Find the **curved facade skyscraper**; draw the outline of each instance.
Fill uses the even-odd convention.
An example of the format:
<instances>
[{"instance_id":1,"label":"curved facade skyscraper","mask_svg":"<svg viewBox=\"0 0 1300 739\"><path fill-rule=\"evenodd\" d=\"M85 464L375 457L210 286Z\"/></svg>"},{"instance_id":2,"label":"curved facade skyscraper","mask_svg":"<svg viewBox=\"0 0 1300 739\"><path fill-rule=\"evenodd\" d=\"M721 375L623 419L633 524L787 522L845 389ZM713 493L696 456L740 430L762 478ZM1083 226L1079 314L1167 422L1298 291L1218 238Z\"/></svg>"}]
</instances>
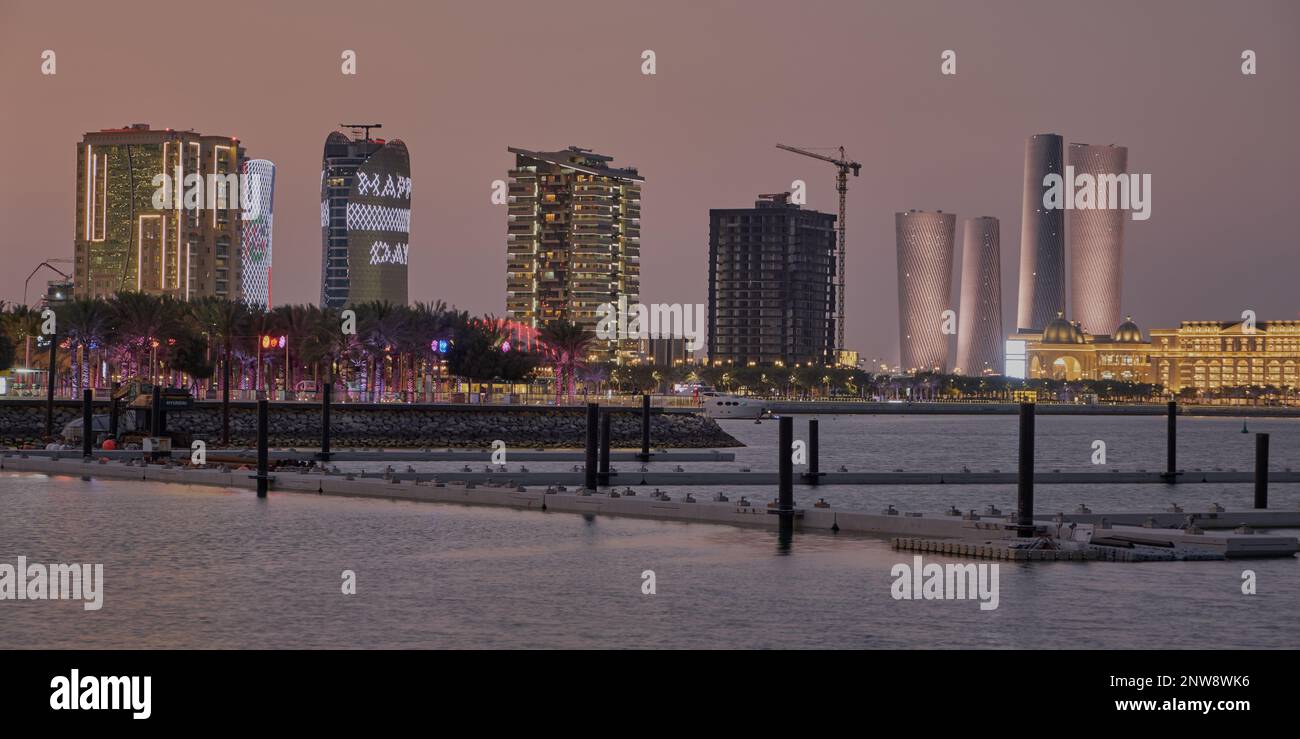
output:
<instances>
[{"instance_id":1,"label":"curved facade skyscraper","mask_svg":"<svg viewBox=\"0 0 1300 739\"><path fill-rule=\"evenodd\" d=\"M1063 175L1063 139L1059 134L1036 134L1026 139L1022 213L1017 328L1041 329L1065 309L1065 262L1064 255L1065 233L1064 214L1061 209L1046 209L1042 200L1046 189L1042 181L1049 174Z\"/></svg>"},{"instance_id":2,"label":"curved facade skyscraper","mask_svg":"<svg viewBox=\"0 0 1300 739\"><path fill-rule=\"evenodd\" d=\"M965 220L964 233L956 369L965 375L1001 374L1003 362L1003 340L1000 259L1000 225L998 219L991 217L980 217Z\"/></svg>"},{"instance_id":3,"label":"curved facade skyscraper","mask_svg":"<svg viewBox=\"0 0 1300 739\"><path fill-rule=\"evenodd\" d=\"M1069 217L1070 249L1071 315L1088 334L1107 335L1121 323L1122 253L1124 219L1129 211L1108 204L1105 208L1072 208ZM1091 175L1098 184L1097 192L1107 192L1108 201L1115 199L1109 192L1123 185L1105 176L1127 174L1127 147L1070 143L1068 161L1076 177L1084 174Z\"/></svg>"},{"instance_id":4,"label":"curved facade skyscraper","mask_svg":"<svg viewBox=\"0 0 1300 739\"><path fill-rule=\"evenodd\" d=\"M900 368L906 372L925 370L946 371L948 366L948 335L943 333L944 311L949 310L954 252L955 214L909 210L896 213L896 229L900 341Z\"/></svg>"},{"instance_id":5,"label":"curved facade skyscraper","mask_svg":"<svg viewBox=\"0 0 1300 739\"><path fill-rule=\"evenodd\" d=\"M322 273L321 303L325 307L340 308L347 305L375 301L388 301L402 306L407 303L411 184L409 153L403 141L369 138L368 131L360 137L351 139L335 130L326 139L321 178Z\"/></svg>"},{"instance_id":6,"label":"curved facade skyscraper","mask_svg":"<svg viewBox=\"0 0 1300 739\"><path fill-rule=\"evenodd\" d=\"M241 273L241 295L246 305L270 308L271 290L273 211L275 165L268 160L254 159L243 162L242 173L246 175L246 185L250 190L248 198L249 208L242 212Z\"/></svg>"}]
</instances>

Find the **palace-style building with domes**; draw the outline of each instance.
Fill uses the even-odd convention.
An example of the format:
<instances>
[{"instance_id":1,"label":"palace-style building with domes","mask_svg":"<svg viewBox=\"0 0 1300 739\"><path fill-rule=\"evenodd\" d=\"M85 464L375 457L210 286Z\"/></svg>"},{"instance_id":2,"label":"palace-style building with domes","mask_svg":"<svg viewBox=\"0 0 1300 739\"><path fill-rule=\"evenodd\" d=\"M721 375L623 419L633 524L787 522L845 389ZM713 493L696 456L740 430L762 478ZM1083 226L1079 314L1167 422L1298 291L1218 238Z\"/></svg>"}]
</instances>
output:
<instances>
[{"instance_id":1,"label":"palace-style building with domes","mask_svg":"<svg viewBox=\"0 0 1300 739\"><path fill-rule=\"evenodd\" d=\"M1202 390L1243 386L1300 387L1300 321L1266 321L1250 322L1184 321L1176 329L1154 329L1146 339L1138 325L1128 318L1109 335L1090 334L1060 314L1039 332L1021 330L1007 340L1007 375L1066 380L1110 380L1158 384L1175 393L1187 388Z\"/></svg>"}]
</instances>

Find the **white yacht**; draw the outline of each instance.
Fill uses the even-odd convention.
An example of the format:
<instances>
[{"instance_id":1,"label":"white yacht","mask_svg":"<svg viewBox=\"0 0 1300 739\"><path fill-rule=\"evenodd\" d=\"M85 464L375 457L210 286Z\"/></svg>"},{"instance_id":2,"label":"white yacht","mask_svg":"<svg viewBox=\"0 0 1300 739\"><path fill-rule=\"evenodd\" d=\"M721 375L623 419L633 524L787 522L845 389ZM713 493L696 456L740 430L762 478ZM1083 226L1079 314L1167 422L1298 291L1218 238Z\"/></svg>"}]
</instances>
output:
<instances>
[{"instance_id":1,"label":"white yacht","mask_svg":"<svg viewBox=\"0 0 1300 739\"><path fill-rule=\"evenodd\" d=\"M700 398L702 407L707 417L718 419L758 419L766 412L765 402L761 399L715 393L702 393Z\"/></svg>"}]
</instances>

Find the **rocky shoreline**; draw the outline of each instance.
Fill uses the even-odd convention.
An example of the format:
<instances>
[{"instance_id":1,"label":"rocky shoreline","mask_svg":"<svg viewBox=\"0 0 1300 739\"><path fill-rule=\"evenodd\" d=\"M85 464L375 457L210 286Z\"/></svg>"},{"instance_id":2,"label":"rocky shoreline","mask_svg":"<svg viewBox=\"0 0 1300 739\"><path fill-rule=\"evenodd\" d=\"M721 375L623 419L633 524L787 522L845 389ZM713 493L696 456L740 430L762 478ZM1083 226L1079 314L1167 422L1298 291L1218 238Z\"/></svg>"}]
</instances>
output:
<instances>
[{"instance_id":1,"label":"rocky shoreline","mask_svg":"<svg viewBox=\"0 0 1300 739\"><path fill-rule=\"evenodd\" d=\"M586 444L586 407L482 406L424 406L348 404L333 406L331 415L332 447L435 448L458 447L484 448L499 439L511 446L534 448L576 448ZM651 416L651 443L656 447L685 448L716 448L742 446L713 420L698 413L654 411ZM313 404L271 403L271 446L319 447L322 421L320 406ZM0 400L0 447L44 446L45 406L40 400ZM220 438L221 404L202 402L188 410L168 412L167 430L216 446ZM611 423L611 446L629 448L640 447L640 409L614 408ZM254 445L257 416L254 403L231 403L231 445L245 447ZM68 422L81 417L81 405L73 401L55 401L54 424L56 436ZM95 414L107 414L107 404L96 403Z\"/></svg>"}]
</instances>

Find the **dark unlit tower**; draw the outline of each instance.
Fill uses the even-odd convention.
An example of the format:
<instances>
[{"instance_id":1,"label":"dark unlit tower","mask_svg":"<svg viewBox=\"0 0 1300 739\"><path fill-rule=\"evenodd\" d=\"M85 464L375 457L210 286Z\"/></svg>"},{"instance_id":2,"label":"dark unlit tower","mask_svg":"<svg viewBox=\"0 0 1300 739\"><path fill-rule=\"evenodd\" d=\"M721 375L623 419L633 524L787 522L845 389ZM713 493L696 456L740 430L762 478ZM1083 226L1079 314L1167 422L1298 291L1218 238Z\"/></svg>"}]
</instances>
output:
<instances>
[{"instance_id":1,"label":"dark unlit tower","mask_svg":"<svg viewBox=\"0 0 1300 739\"><path fill-rule=\"evenodd\" d=\"M1026 139L1023 190L1017 328L1041 330L1065 309L1064 211L1058 208L1047 209L1044 205L1044 178L1049 174L1063 175L1063 139L1058 133L1036 134Z\"/></svg>"}]
</instances>

